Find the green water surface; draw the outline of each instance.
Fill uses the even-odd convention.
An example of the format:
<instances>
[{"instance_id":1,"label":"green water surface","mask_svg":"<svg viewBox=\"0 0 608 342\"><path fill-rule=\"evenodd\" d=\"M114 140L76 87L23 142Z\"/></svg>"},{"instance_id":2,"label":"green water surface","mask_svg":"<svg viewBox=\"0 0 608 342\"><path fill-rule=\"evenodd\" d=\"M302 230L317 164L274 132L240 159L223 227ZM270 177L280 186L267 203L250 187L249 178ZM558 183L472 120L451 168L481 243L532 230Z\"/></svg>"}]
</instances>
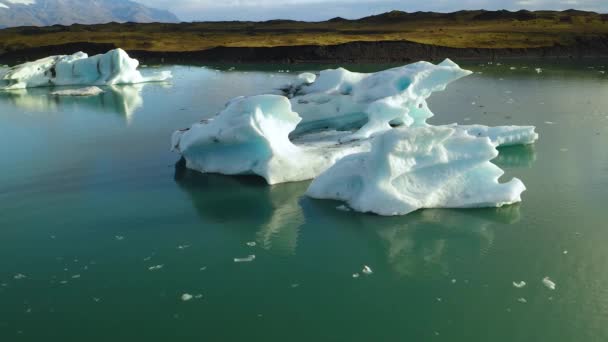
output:
<instances>
[{"instance_id":1,"label":"green water surface","mask_svg":"<svg viewBox=\"0 0 608 342\"><path fill-rule=\"evenodd\" d=\"M337 202L312 200L303 196L309 182L268 186L258 178L205 175L174 167L179 156L169 151L171 133L219 111L230 97L268 92L296 75L290 67L246 66L235 70L180 66L149 68L146 72L168 69L176 76L171 83L106 88L102 96L87 98L58 98L49 95L50 88L0 94L0 341L282 341L587 341L608 341L608 79L602 60L575 65L543 64L532 62L464 65L477 72L429 99L436 116L430 123L535 124L541 138L535 145L505 148L494 162L506 171L504 178L518 177L528 186L521 204L497 209L451 210L423 210L404 217L382 217L336 210ZM548 275L558 286L553 291L543 285L542 279ZM256 255L254 262L236 264L233 259ZM367 264L375 273L353 278ZM296 71L319 70L326 66L308 65ZM385 66L356 66L352 68L369 71ZM527 286L517 289L512 282L526 281ZM195 297L188 302L180 299L185 292Z\"/></svg>"}]
</instances>

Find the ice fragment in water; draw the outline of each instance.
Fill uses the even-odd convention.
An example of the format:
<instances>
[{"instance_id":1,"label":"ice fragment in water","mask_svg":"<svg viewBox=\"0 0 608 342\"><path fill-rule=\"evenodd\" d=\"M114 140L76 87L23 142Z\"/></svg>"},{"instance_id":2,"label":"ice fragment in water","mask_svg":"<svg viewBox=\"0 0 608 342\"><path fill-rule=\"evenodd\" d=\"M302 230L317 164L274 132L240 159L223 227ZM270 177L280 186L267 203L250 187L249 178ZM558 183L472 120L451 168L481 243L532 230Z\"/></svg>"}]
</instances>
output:
<instances>
[{"instance_id":1,"label":"ice fragment in water","mask_svg":"<svg viewBox=\"0 0 608 342\"><path fill-rule=\"evenodd\" d=\"M525 281L522 281L518 282L513 282L513 286L517 288L522 288L526 286L526 282Z\"/></svg>"},{"instance_id":2,"label":"ice fragment in water","mask_svg":"<svg viewBox=\"0 0 608 342\"><path fill-rule=\"evenodd\" d=\"M350 208L349 208L345 205L341 205L335 208L338 209L336 210L348 212L351 211Z\"/></svg>"},{"instance_id":3,"label":"ice fragment in water","mask_svg":"<svg viewBox=\"0 0 608 342\"><path fill-rule=\"evenodd\" d=\"M193 297L191 294L186 293L182 295L181 298L182 301L189 301L194 298Z\"/></svg>"},{"instance_id":4,"label":"ice fragment in water","mask_svg":"<svg viewBox=\"0 0 608 342\"><path fill-rule=\"evenodd\" d=\"M521 303L525 303L523 304L527 303L527 300L525 298L521 297L522 298L518 298L517 301Z\"/></svg>"},{"instance_id":5,"label":"ice fragment in water","mask_svg":"<svg viewBox=\"0 0 608 342\"><path fill-rule=\"evenodd\" d=\"M354 278L359 278L360 276L360 274L359 273L355 273L351 276Z\"/></svg>"},{"instance_id":6,"label":"ice fragment in water","mask_svg":"<svg viewBox=\"0 0 608 342\"><path fill-rule=\"evenodd\" d=\"M124 236L120 236L119 235L115 236L115 239L119 241L120 241L124 240Z\"/></svg>"},{"instance_id":7,"label":"ice fragment in water","mask_svg":"<svg viewBox=\"0 0 608 342\"><path fill-rule=\"evenodd\" d=\"M548 288L552 290L555 290L556 288L556 284L548 277L544 277L542 281L544 285Z\"/></svg>"},{"instance_id":8,"label":"ice fragment in water","mask_svg":"<svg viewBox=\"0 0 608 342\"><path fill-rule=\"evenodd\" d=\"M365 265L364 266L362 272L363 274L370 275L374 272L372 270L369 266Z\"/></svg>"},{"instance_id":9,"label":"ice fragment in water","mask_svg":"<svg viewBox=\"0 0 608 342\"><path fill-rule=\"evenodd\" d=\"M18 274L13 277L15 280L19 280L27 278L26 277L26 275L20 273Z\"/></svg>"},{"instance_id":10,"label":"ice fragment in water","mask_svg":"<svg viewBox=\"0 0 608 342\"><path fill-rule=\"evenodd\" d=\"M248 242L247 243L246 242L247 246L251 247L255 247L257 244L258 243L251 241L253 242Z\"/></svg>"},{"instance_id":11,"label":"ice fragment in water","mask_svg":"<svg viewBox=\"0 0 608 342\"><path fill-rule=\"evenodd\" d=\"M244 258L234 258L234 262L237 263L251 262L255 260L256 256L254 255L250 255Z\"/></svg>"},{"instance_id":12,"label":"ice fragment in water","mask_svg":"<svg viewBox=\"0 0 608 342\"><path fill-rule=\"evenodd\" d=\"M535 68L536 73L538 74L542 73L543 69L542 71L542 68Z\"/></svg>"},{"instance_id":13,"label":"ice fragment in water","mask_svg":"<svg viewBox=\"0 0 608 342\"><path fill-rule=\"evenodd\" d=\"M152 266L147 269L150 271L154 271L162 269L165 266L161 264L159 265Z\"/></svg>"}]
</instances>

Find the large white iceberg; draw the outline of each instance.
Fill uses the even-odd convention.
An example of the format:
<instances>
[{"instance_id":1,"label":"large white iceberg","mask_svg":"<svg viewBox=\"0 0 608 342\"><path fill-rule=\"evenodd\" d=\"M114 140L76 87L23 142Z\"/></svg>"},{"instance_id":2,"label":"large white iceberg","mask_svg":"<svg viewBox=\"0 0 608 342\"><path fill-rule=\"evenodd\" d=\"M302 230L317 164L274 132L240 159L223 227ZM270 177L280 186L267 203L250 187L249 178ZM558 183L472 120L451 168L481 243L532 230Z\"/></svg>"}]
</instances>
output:
<instances>
[{"instance_id":1,"label":"large white iceberg","mask_svg":"<svg viewBox=\"0 0 608 342\"><path fill-rule=\"evenodd\" d=\"M370 151L349 156L342 159L314 180L307 191L307 195L314 198L340 200L347 202L350 207L358 211L371 212L382 215L403 215L422 208L449 208L496 207L521 201L520 194L526 189L522 182L515 178L506 183L499 183L498 178L503 175L503 171L489 161L499 154L490 138L480 138L472 136L463 131L444 126L432 127L398 128L379 136L374 140Z\"/></svg>"},{"instance_id":2,"label":"large white iceberg","mask_svg":"<svg viewBox=\"0 0 608 342\"><path fill-rule=\"evenodd\" d=\"M130 84L158 81L164 81L172 77L168 70L151 76L143 76L137 69L139 62L135 59L130 58L123 49L115 49L106 53L89 57L86 53L80 52L70 55L53 56L15 66L4 72L0 79L0 90L22 89L35 87L81 85L107 85Z\"/></svg>"},{"instance_id":3,"label":"large white iceberg","mask_svg":"<svg viewBox=\"0 0 608 342\"><path fill-rule=\"evenodd\" d=\"M322 71L319 76L308 73L300 75L292 84L282 89L284 95L262 95L235 98L216 116L174 133L172 139L172 148L184 157L187 167L205 173L218 173L230 175L252 174L262 176L270 184L315 179L308 193L312 197L345 200L353 209L388 215L405 214L419 208L500 206L520 201L520 193L526 189L518 179L502 185L497 182L503 171L489 161L499 155L495 147L533 143L538 137L533 126L504 126L458 125L432 126L425 121L433 115L425 101L433 92L445 89L447 84L470 73L447 59L438 65L422 62L371 74L352 73L344 69Z\"/></svg>"}]
</instances>

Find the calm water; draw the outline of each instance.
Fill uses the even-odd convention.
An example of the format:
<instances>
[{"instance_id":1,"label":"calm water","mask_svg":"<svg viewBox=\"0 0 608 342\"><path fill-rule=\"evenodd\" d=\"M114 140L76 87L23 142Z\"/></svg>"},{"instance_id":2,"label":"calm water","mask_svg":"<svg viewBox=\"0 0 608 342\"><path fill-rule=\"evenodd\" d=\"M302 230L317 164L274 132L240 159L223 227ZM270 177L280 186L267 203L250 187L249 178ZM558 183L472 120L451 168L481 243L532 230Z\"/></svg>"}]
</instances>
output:
<instances>
[{"instance_id":1,"label":"calm water","mask_svg":"<svg viewBox=\"0 0 608 342\"><path fill-rule=\"evenodd\" d=\"M51 98L46 88L0 95L0 341L508 341L608 341L608 211L608 78L598 62L575 66L529 64L468 67L478 72L433 96L429 102L436 115L432 123L535 124L541 138L534 146L503 149L496 162L506 171L505 177L520 177L528 187L521 204L499 209L465 210L425 210L403 217L387 218L335 210L338 203L312 200L302 196L309 182L267 186L258 179L204 175L174 168L178 157L169 151L171 133L219 110L233 96L267 92L294 75L278 71L282 67L216 71L199 67L162 67L174 71L173 83L117 87L96 98ZM373 267L373 275L352 278L365 264ZM558 287L552 292L540 282L548 275ZM257 256L252 263L234 263L234 257ZM198 297L184 303L180 298L185 292ZM519 290L512 282L525 281L529 285ZM304 70L318 70L324 66L300 66ZM359 66L360 71L380 68ZM541 75L532 68L542 66Z\"/></svg>"}]
</instances>

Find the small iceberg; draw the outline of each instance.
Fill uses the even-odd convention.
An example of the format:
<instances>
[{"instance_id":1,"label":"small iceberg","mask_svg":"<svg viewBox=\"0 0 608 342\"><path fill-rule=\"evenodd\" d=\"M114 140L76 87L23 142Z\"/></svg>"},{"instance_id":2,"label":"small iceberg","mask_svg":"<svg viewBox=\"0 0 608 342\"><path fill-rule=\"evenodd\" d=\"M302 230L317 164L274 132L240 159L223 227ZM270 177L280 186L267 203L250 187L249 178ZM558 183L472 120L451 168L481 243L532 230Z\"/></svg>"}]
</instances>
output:
<instances>
[{"instance_id":1,"label":"small iceberg","mask_svg":"<svg viewBox=\"0 0 608 342\"><path fill-rule=\"evenodd\" d=\"M256 256L254 255L249 255L249 256L242 258L234 258L234 262L237 263L242 263L253 262L255 260Z\"/></svg>"},{"instance_id":2,"label":"small iceberg","mask_svg":"<svg viewBox=\"0 0 608 342\"><path fill-rule=\"evenodd\" d=\"M149 76L143 76L137 69L139 62L135 59L130 58L123 49L115 49L106 53L89 57L86 53L80 52L70 55L53 56L11 67L0 77L0 90L10 90L37 87L84 85L107 85L130 84L149 82L164 81L171 78L171 73L166 71Z\"/></svg>"},{"instance_id":3,"label":"small iceberg","mask_svg":"<svg viewBox=\"0 0 608 342\"><path fill-rule=\"evenodd\" d=\"M526 282L525 281L522 281L518 282L513 282L513 286L517 288L522 288L526 286Z\"/></svg>"},{"instance_id":4,"label":"small iceberg","mask_svg":"<svg viewBox=\"0 0 608 342\"><path fill-rule=\"evenodd\" d=\"M546 278L543 278L542 282L547 288L551 290L555 290L556 288L556 284L548 277L544 277Z\"/></svg>"}]
</instances>

